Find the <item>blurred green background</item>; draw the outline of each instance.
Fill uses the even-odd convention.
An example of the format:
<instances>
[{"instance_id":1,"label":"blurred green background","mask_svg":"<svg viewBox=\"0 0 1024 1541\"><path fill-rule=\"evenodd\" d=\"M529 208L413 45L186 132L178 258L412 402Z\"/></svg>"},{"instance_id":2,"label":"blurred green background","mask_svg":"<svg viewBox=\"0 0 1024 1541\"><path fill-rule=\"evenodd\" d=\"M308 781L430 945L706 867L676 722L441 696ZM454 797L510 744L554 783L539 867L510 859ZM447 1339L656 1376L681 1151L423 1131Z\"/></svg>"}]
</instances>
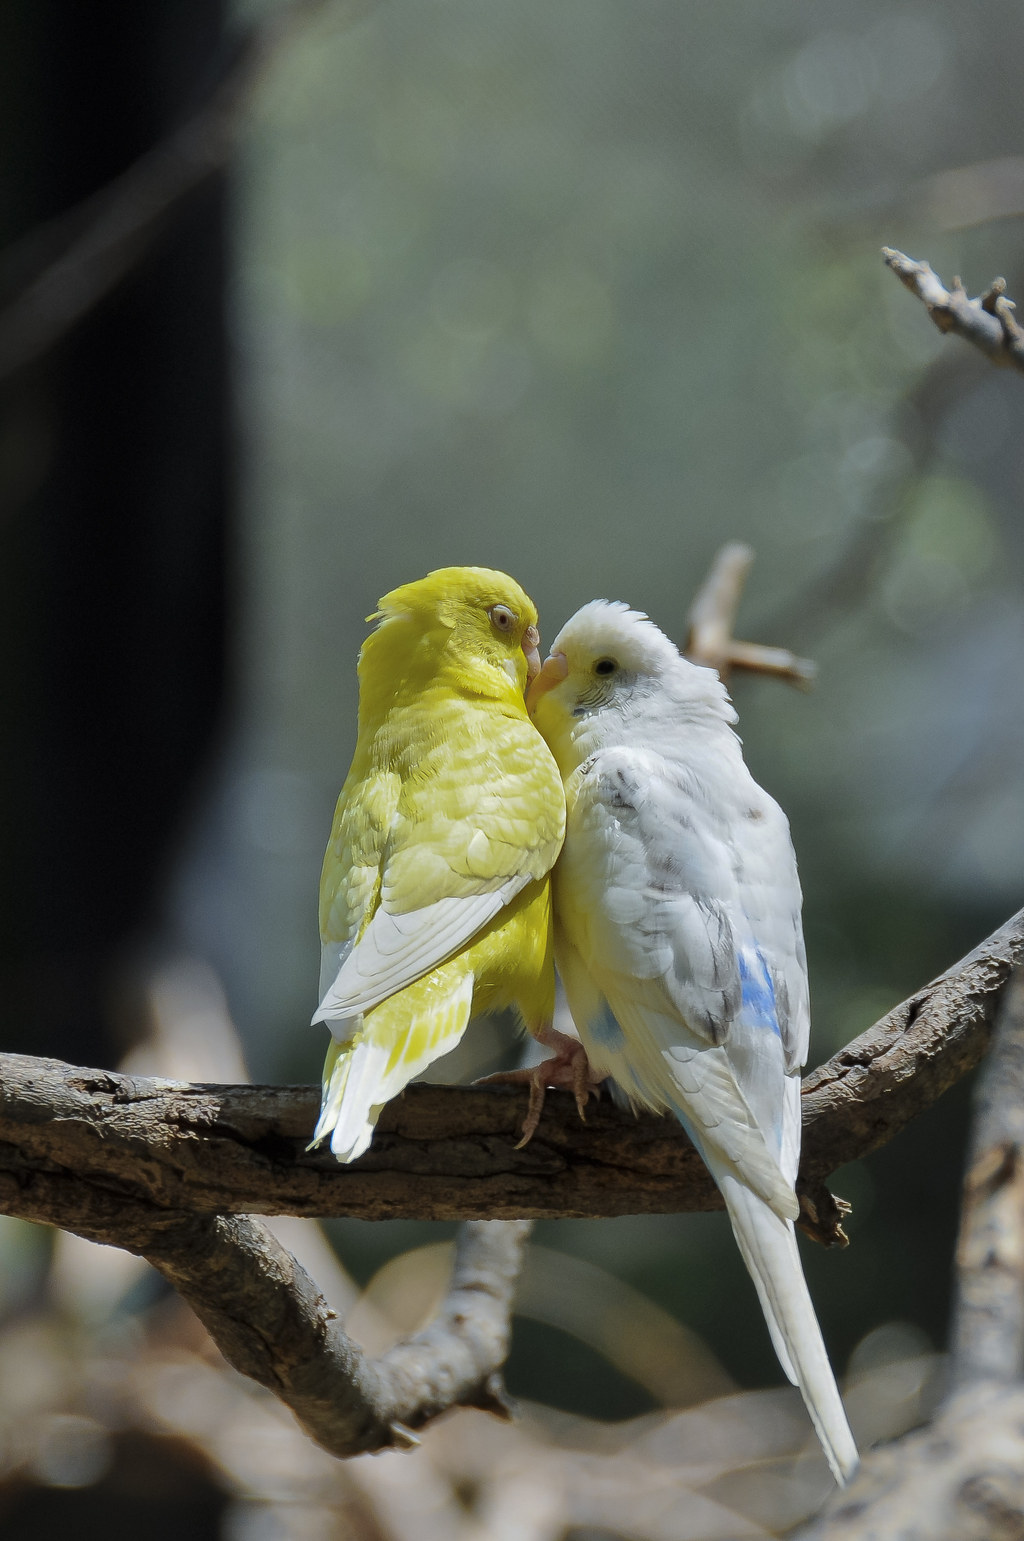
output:
<instances>
[{"instance_id":1,"label":"blurred green background","mask_svg":"<svg viewBox=\"0 0 1024 1541\"><path fill-rule=\"evenodd\" d=\"M511 571L538 602L545 641L588 598L625 598L682 642L687 607L719 544L740 537L758 552L738 631L812 655L821 673L810 695L759 678L734 682L748 764L789 813L803 877L817 1062L975 944L1022 903L1024 383L937 330L880 262L886 242L981 290L998 271L1024 297L1020 5L811 0L391 0L356 12L339 1L315 8L272 59L248 107L228 186L207 190L115 300L10 390L0 472L10 508L2 597L10 702L5 801L10 818L3 973L10 1048L113 1063L134 1031L128 984L156 957L194 956L217 971L256 1079L315 1079L325 1035L308 1027L317 977L316 892L321 854L354 739L356 654L379 593L441 564L478 563ZM885 1150L835 1180L855 1205L847 1253L805 1252L812 1292L839 1371L864 1335L895 1319L919 1342L943 1345L968 1097L962 1087ZM542 1224L538 1239L623 1278L699 1333L742 1386L782 1379L722 1215ZM30 103L8 111L7 139L32 151L12 163L12 237L103 181L178 117L223 57L216 9L155 7L148 72L102 101L109 143L75 185L55 173ZM558 1326L521 1323L508 1374L515 1393L609 1420L652 1407L651 1393ZM357 1279L444 1227L333 1222L330 1234ZM21 4L2 25L52 92L70 43ZM511 1031L481 1028L450 1073L466 1077L514 1052ZM115 327L134 332L134 363L91 361ZM104 452L80 425L99 378ZM78 88L81 114L98 99L96 77ZM230 23L264 19L275 7L251 5ZM139 341L139 315L163 317Z\"/></svg>"}]
</instances>

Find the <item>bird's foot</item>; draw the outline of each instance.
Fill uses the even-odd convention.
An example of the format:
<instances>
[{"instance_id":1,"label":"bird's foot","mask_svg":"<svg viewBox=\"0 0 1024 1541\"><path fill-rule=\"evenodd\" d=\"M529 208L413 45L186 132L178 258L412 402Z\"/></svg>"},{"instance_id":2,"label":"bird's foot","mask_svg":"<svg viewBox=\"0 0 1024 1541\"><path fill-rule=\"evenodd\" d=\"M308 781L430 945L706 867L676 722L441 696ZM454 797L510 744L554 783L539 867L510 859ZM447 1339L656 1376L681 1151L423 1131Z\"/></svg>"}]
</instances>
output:
<instances>
[{"instance_id":1,"label":"bird's foot","mask_svg":"<svg viewBox=\"0 0 1024 1541\"><path fill-rule=\"evenodd\" d=\"M475 1085L501 1084L526 1085L529 1089L529 1100L521 1138L514 1149L522 1149L530 1140L538 1127L547 1088L566 1089L573 1093L581 1120L585 1120L585 1107L591 1095L597 1095L602 1079L593 1075L585 1050L579 1041L551 1028L536 1035L541 1043L555 1051L553 1057L535 1066L496 1073L475 1081Z\"/></svg>"}]
</instances>

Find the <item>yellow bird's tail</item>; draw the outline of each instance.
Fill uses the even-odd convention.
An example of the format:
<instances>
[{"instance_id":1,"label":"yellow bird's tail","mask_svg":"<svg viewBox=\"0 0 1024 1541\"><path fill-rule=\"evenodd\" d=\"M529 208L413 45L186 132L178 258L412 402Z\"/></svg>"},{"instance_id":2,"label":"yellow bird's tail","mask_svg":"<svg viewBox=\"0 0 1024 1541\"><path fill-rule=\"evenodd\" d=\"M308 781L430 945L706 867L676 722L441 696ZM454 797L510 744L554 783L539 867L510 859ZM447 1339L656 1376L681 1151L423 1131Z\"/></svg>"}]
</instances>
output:
<instances>
[{"instance_id":1,"label":"yellow bird's tail","mask_svg":"<svg viewBox=\"0 0 1024 1541\"><path fill-rule=\"evenodd\" d=\"M321 1111L312 1142L313 1146L330 1136L330 1149L341 1162L353 1161L368 1148L381 1109L432 1062L456 1047L467 1027L472 1007L474 974L466 969L464 958L458 957L385 1000L364 1015L350 1039L330 1042L324 1068Z\"/></svg>"}]
</instances>

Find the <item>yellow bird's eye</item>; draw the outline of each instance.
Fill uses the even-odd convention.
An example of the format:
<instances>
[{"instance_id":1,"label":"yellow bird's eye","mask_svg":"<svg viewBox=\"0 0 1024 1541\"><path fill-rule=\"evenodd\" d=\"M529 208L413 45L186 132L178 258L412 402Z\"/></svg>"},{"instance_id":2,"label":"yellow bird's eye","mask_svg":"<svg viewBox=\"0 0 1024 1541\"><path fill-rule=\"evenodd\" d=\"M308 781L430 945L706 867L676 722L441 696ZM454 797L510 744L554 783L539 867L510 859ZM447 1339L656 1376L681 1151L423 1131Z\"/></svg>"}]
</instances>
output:
<instances>
[{"instance_id":1,"label":"yellow bird's eye","mask_svg":"<svg viewBox=\"0 0 1024 1541\"><path fill-rule=\"evenodd\" d=\"M597 660L594 666L594 671L596 675L607 676L615 672L618 666L615 660L611 658L602 658Z\"/></svg>"},{"instance_id":2,"label":"yellow bird's eye","mask_svg":"<svg viewBox=\"0 0 1024 1541\"><path fill-rule=\"evenodd\" d=\"M507 634L513 630L517 621L517 616L512 610L501 604L495 604L487 612L492 624L499 632Z\"/></svg>"}]
</instances>

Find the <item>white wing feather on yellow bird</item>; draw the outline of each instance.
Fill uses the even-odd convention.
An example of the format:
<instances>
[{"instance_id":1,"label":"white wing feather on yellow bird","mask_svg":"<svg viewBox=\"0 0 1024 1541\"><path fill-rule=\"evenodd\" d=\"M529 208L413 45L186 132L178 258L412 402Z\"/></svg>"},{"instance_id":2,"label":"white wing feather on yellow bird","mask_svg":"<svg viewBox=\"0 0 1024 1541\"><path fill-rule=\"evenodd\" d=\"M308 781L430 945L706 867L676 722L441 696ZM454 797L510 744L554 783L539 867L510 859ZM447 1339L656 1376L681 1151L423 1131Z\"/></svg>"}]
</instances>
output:
<instances>
[{"instance_id":1,"label":"white wing feather on yellow bird","mask_svg":"<svg viewBox=\"0 0 1024 1541\"><path fill-rule=\"evenodd\" d=\"M352 764L339 799L323 866L320 893L322 956L320 1004L313 1020L327 1022L334 1036L325 1063L322 1110L313 1140L327 1139L339 1160L351 1161L368 1148L381 1107L460 1040L473 1014L516 1005L527 1028L543 1041L549 1033L554 1001L549 875L564 835L564 793L554 760L526 713L524 694L529 672L539 667L536 609L518 584L502 572L459 566L437 571L384 595L372 620L379 624L360 650L358 739Z\"/></svg>"},{"instance_id":2,"label":"white wing feather on yellow bird","mask_svg":"<svg viewBox=\"0 0 1024 1541\"><path fill-rule=\"evenodd\" d=\"M648 618L621 605L595 600L566 623L528 694L528 704L559 765L566 789L568 834L554 876L556 960L593 1075L611 1077L633 1104L674 1113L686 1127L723 1193L739 1248L753 1278L783 1370L799 1386L836 1479L843 1482L859 1459L804 1280L793 1225L799 1211L795 1188L800 1146L800 1075L808 1048L809 1006L797 870L786 817L748 773L734 729L735 713L715 672L690 664Z\"/></svg>"}]
</instances>

